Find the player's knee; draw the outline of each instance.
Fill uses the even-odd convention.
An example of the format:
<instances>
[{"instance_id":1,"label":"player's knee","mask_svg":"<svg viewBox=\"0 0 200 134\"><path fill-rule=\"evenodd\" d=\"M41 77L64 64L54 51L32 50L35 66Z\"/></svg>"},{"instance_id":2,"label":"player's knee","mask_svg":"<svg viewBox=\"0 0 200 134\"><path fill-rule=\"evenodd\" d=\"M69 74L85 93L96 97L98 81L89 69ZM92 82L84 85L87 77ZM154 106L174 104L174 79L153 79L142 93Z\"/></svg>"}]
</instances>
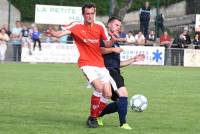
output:
<instances>
[{"instance_id":1,"label":"player's knee","mask_svg":"<svg viewBox=\"0 0 200 134\"><path fill-rule=\"evenodd\" d=\"M95 85L95 90L99 92L103 92L103 85L97 85L96 87Z\"/></svg>"},{"instance_id":2,"label":"player's knee","mask_svg":"<svg viewBox=\"0 0 200 134\"><path fill-rule=\"evenodd\" d=\"M126 88L127 87L122 87L118 89L119 98L120 97L128 97L128 92Z\"/></svg>"},{"instance_id":3,"label":"player's knee","mask_svg":"<svg viewBox=\"0 0 200 134\"><path fill-rule=\"evenodd\" d=\"M104 85L98 81L93 81L92 84L96 91L101 92L103 92Z\"/></svg>"},{"instance_id":4,"label":"player's knee","mask_svg":"<svg viewBox=\"0 0 200 134\"><path fill-rule=\"evenodd\" d=\"M112 92L104 92L103 96L108 99L110 99L112 95Z\"/></svg>"}]
</instances>

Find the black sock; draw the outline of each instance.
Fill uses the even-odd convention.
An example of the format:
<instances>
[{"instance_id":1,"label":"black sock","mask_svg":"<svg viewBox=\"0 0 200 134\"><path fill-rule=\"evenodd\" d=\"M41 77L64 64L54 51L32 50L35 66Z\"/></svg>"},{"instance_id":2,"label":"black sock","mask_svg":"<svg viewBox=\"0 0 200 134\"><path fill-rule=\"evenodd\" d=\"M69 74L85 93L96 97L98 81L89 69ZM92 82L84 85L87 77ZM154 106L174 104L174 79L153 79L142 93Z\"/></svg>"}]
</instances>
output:
<instances>
[{"instance_id":1,"label":"black sock","mask_svg":"<svg viewBox=\"0 0 200 134\"><path fill-rule=\"evenodd\" d=\"M117 108L118 110L117 105L117 103L115 102L111 102L113 103L108 104L105 109L101 112L100 117L101 117L107 114L113 113L118 111Z\"/></svg>"},{"instance_id":2,"label":"black sock","mask_svg":"<svg viewBox=\"0 0 200 134\"><path fill-rule=\"evenodd\" d=\"M125 123L126 123L127 108L128 104L128 100L127 99L129 98L125 97L119 97L119 100L117 101L118 111L120 123L120 127L121 126Z\"/></svg>"}]
</instances>

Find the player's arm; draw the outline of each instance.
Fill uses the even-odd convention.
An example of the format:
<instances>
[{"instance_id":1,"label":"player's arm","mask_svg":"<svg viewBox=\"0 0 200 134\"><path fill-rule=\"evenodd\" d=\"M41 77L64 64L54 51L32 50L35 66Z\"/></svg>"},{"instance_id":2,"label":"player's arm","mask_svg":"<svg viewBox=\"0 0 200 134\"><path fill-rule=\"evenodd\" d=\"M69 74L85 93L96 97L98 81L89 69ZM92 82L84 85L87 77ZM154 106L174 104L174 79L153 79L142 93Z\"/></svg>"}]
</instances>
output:
<instances>
[{"instance_id":1,"label":"player's arm","mask_svg":"<svg viewBox=\"0 0 200 134\"><path fill-rule=\"evenodd\" d=\"M145 56L144 54L140 54L138 55L137 55L134 57L127 60L123 61L120 62L120 67L125 67L135 62L142 61L144 60Z\"/></svg>"},{"instance_id":2,"label":"player's arm","mask_svg":"<svg viewBox=\"0 0 200 134\"><path fill-rule=\"evenodd\" d=\"M127 42L127 38L117 38L117 42Z\"/></svg>"},{"instance_id":3,"label":"player's arm","mask_svg":"<svg viewBox=\"0 0 200 134\"><path fill-rule=\"evenodd\" d=\"M104 54L116 53L120 53L124 50L122 48L118 47L115 48L111 47L107 48L105 47L101 47L101 53Z\"/></svg>"},{"instance_id":4,"label":"player's arm","mask_svg":"<svg viewBox=\"0 0 200 134\"><path fill-rule=\"evenodd\" d=\"M113 43L108 47L105 46L109 44L105 44L105 40L104 42L101 38L100 43L100 49L102 54L106 54L115 53L119 53L123 51L123 49L119 47L111 47Z\"/></svg>"},{"instance_id":5,"label":"player's arm","mask_svg":"<svg viewBox=\"0 0 200 134\"><path fill-rule=\"evenodd\" d=\"M62 36L71 34L71 31L67 30L63 31L55 31L52 29L50 29L49 32L52 36L60 38L58 37L62 37Z\"/></svg>"},{"instance_id":6,"label":"player's arm","mask_svg":"<svg viewBox=\"0 0 200 134\"><path fill-rule=\"evenodd\" d=\"M106 48L110 48L111 47L113 43L118 42L118 39L115 37L113 36L112 35L110 40L103 40L103 44L104 43Z\"/></svg>"}]
</instances>

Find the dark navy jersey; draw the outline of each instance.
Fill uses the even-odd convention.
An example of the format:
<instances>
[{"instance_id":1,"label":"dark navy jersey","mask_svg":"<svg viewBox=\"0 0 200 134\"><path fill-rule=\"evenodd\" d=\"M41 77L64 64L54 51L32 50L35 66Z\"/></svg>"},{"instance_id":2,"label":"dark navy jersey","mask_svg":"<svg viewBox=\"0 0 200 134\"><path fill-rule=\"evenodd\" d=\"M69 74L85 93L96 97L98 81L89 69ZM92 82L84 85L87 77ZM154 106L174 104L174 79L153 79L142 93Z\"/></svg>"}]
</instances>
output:
<instances>
[{"instance_id":1,"label":"dark navy jersey","mask_svg":"<svg viewBox=\"0 0 200 134\"><path fill-rule=\"evenodd\" d=\"M140 20L143 21L149 21L150 19L150 8L148 8L142 7L140 10Z\"/></svg>"},{"instance_id":2,"label":"dark navy jersey","mask_svg":"<svg viewBox=\"0 0 200 134\"><path fill-rule=\"evenodd\" d=\"M118 53L108 53L110 54L105 54L103 55L105 67L109 70L110 69L119 69L120 67L120 54ZM113 42L112 47L119 47L119 43L114 43ZM101 47L105 47L105 43L104 45L103 41L101 41Z\"/></svg>"}]
</instances>

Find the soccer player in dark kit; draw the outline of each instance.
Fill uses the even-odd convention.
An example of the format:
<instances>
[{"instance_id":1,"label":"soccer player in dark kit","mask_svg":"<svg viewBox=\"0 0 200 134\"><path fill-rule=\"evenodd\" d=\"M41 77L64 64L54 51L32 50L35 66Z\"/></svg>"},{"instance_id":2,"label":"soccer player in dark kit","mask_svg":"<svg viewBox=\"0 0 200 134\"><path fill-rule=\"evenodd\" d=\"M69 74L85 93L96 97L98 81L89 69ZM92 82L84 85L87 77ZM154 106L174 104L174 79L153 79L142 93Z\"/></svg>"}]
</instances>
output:
<instances>
[{"instance_id":1,"label":"soccer player in dark kit","mask_svg":"<svg viewBox=\"0 0 200 134\"><path fill-rule=\"evenodd\" d=\"M101 48L104 59L104 61L105 65L114 81L111 81L112 87L112 100L114 100L115 101L109 104L108 104L100 114L98 120L99 125L103 125L102 118L105 114L109 114L111 113L118 112L119 116L120 124L120 128L127 129L129 130L132 129L126 122L126 118L128 102L128 92L126 86L125 88L124 80L123 76L122 76L120 71L120 67L124 67L136 62L144 60L144 55L142 54L137 55L125 61L120 61L120 52L124 51L120 48L120 44L119 42L123 39L121 39L119 34L121 26L121 21L119 18L115 17L111 17L108 21L108 32L111 36L115 36L117 41L118 42L113 43L111 48L106 48L103 42L101 44Z\"/></svg>"}]
</instances>

